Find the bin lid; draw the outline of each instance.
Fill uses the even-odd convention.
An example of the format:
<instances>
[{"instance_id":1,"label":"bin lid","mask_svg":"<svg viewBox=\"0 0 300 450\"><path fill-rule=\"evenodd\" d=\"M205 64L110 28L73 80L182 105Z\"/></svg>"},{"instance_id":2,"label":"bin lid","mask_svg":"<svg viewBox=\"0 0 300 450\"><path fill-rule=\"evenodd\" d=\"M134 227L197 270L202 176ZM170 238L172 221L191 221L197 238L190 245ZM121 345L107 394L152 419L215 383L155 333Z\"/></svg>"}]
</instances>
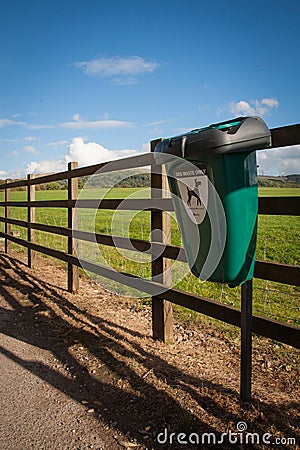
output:
<instances>
[{"instance_id":1,"label":"bin lid","mask_svg":"<svg viewBox=\"0 0 300 450\"><path fill-rule=\"evenodd\" d=\"M247 117L240 117L224 122L213 124L207 127L192 130L184 134L165 139L158 143L155 148L155 152L171 154L185 158L196 157L210 153L220 154L240 152L250 152L270 147L271 143L271 134L269 129L263 120L257 116L251 116Z\"/></svg>"}]
</instances>

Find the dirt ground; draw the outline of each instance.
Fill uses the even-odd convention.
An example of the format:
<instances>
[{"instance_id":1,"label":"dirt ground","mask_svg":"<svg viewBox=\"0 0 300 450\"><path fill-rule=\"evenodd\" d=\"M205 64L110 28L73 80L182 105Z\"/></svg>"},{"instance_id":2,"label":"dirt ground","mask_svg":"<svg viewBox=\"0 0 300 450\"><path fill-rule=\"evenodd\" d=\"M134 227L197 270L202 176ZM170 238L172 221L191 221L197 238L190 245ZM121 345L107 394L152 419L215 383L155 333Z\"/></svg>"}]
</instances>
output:
<instances>
[{"instance_id":1,"label":"dirt ground","mask_svg":"<svg viewBox=\"0 0 300 450\"><path fill-rule=\"evenodd\" d=\"M267 443L262 443L263 436L277 448L300 448L300 388L299 351L265 339L255 339L253 353L253 404L246 408L241 406L239 399L239 343L225 338L217 331L204 325L200 329L175 322L175 343L168 346L151 338L151 309L136 300L123 299L107 292L89 280L81 278L79 294L71 294L66 291L66 272L46 258L38 257L37 268L29 270L24 263L24 254L15 252L9 257L0 250L0 368L0 446L1 450L117 449L270 448ZM254 443L249 433L258 433L260 445Z\"/></svg>"}]
</instances>

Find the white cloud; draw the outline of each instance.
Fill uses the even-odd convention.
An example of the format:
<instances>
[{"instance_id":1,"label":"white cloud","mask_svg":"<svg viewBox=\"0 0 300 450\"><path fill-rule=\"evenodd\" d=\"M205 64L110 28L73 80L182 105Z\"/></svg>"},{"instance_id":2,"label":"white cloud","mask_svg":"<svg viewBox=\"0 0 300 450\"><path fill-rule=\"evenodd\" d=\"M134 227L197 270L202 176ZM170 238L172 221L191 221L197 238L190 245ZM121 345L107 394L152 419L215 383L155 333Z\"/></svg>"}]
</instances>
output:
<instances>
[{"instance_id":1,"label":"white cloud","mask_svg":"<svg viewBox=\"0 0 300 450\"><path fill-rule=\"evenodd\" d=\"M0 128L12 125L13 125L17 124L13 121L9 119L0 119Z\"/></svg>"},{"instance_id":2,"label":"white cloud","mask_svg":"<svg viewBox=\"0 0 300 450\"><path fill-rule=\"evenodd\" d=\"M58 140L60 141L51 142L47 144L47 146L52 147L58 147L67 145L68 141L66 140Z\"/></svg>"},{"instance_id":3,"label":"white cloud","mask_svg":"<svg viewBox=\"0 0 300 450\"><path fill-rule=\"evenodd\" d=\"M271 108L278 108L279 104L278 100L275 98L265 98L261 100L261 103L270 107Z\"/></svg>"},{"instance_id":4,"label":"white cloud","mask_svg":"<svg viewBox=\"0 0 300 450\"><path fill-rule=\"evenodd\" d=\"M20 121L14 121L10 119L0 119L0 128L2 128L8 126L22 126L28 129L34 130L37 129L46 129L53 128L53 126L51 125L34 124L30 124L26 122Z\"/></svg>"},{"instance_id":5,"label":"white cloud","mask_svg":"<svg viewBox=\"0 0 300 450\"><path fill-rule=\"evenodd\" d=\"M28 136L24 138L26 139L24 140L31 142L38 140L38 138L33 136Z\"/></svg>"},{"instance_id":6,"label":"white cloud","mask_svg":"<svg viewBox=\"0 0 300 450\"><path fill-rule=\"evenodd\" d=\"M114 120L106 120L86 121L81 119L79 115L80 114L77 114L73 116L74 121L66 122L60 124L61 127L73 129L98 129L109 128L107 129L116 128L120 128L129 127L133 125L132 123L124 121Z\"/></svg>"},{"instance_id":7,"label":"white cloud","mask_svg":"<svg viewBox=\"0 0 300 450\"><path fill-rule=\"evenodd\" d=\"M25 146L24 149L25 153L29 153L33 154L37 153L37 150L32 146Z\"/></svg>"},{"instance_id":8,"label":"white cloud","mask_svg":"<svg viewBox=\"0 0 300 450\"><path fill-rule=\"evenodd\" d=\"M105 129L130 127L134 125L133 123L125 121L108 119L108 115L102 120L97 120L89 121L82 119L80 115L76 113L73 116L73 121L65 122L58 124L57 126L65 128L76 129ZM31 130L50 129L55 127L55 125L39 124L30 124L26 122L18 122L8 119L0 119L0 128L11 126L21 126ZM33 136L29 136L24 139L28 141L34 141L39 139Z\"/></svg>"},{"instance_id":9,"label":"white cloud","mask_svg":"<svg viewBox=\"0 0 300 450\"><path fill-rule=\"evenodd\" d=\"M28 129L31 130L48 129L54 128L54 126L53 125L41 124L29 124L25 122L18 122L20 123L16 123L16 125L22 125Z\"/></svg>"},{"instance_id":10,"label":"white cloud","mask_svg":"<svg viewBox=\"0 0 300 450\"><path fill-rule=\"evenodd\" d=\"M278 108L279 104L278 100L275 98L263 98L262 100L258 100L247 102L249 101L241 100L235 103L233 102L229 103L230 112L236 115L257 115L262 116L270 112L271 108Z\"/></svg>"},{"instance_id":11,"label":"white cloud","mask_svg":"<svg viewBox=\"0 0 300 450\"><path fill-rule=\"evenodd\" d=\"M82 137L72 138L72 142L68 145L68 150L64 158L59 160L52 160L32 161L27 165L25 169L17 172L6 174L8 176L15 178L25 177L28 173L33 174L43 174L63 171L67 169L67 163L73 161L79 162L79 166L84 166L91 165L113 160L137 155L141 152L138 150L110 150L95 142L85 142ZM67 141L59 141L56 143L51 143L54 144L67 143ZM0 170L0 175L6 173Z\"/></svg>"},{"instance_id":12,"label":"white cloud","mask_svg":"<svg viewBox=\"0 0 300 450\"><path fill-rule=\"evenodd\" d=\"M2 170L0 170L0 177L2 177L6 175L6 172Z\"/></svg>"},{"instance_id":13,"label":"white cloud","mask_svg":"<svg viewBox=\"0 0 300 450\"><path fill-rule=\"evenodd\" d=\"M80 114L77 113L73 115L73 120L76 121L80 121L81 117Z\"/></svg>"},{"instance_id":14,"label":"white cloud","mask_svg":"<svg viewBox=\"0 0 300 450\"><path fill-rule=\"evenodd\" d=\"M142 145L142 153L149 153L151 149L150 147L150 143L146 143Z\"/></svg>"},{"instance_id":15,"label":"white cloud","mask_svg":"<svg viewBox=\"0 0 300 450\"><path fill-rule=\"evenodd\" d=\"M152 61L147 61L143 58L139 56L124 57L114 56L116 57L94 59L86 61L76 62L75 66L83 71L87 76L97 76L111 79L119 84L131 84L137 82L137 77L147 73L151 73L159 67L159 63Z\"/></svg>"},{"instance_id":16,"label":"white cloud","mask_svg":"<svg viewBox=\"0 0 300 450\"><path fill-rule=\"evenodd\" d=\"M170 120L158 120L160 121L156 121L145 124L150 127L153 127L165 124L170 122Z\"/></svg>"},{"instance_id":17,"label":"white cloud","mask_svg":"<svg viewBox=\"0 0 300 450\"><path fill-rule=\"evenodd\" d=\"M50 173L62 171L66 170L66 164L64 161L58 160L43 160L39 162L33 162L35 161L30 162L26 167L25 172L27 174L37 174Z\"/></svg>"},{"instance_id":18,"label":"white cloud","mask_svg":"<svg viewBox=\"0 0 300 450\"><path fill-rule=\"evenodd\" d=\"M0 140L1 142L10 143L15 143L19 142L19 139L2 139Z\"/></svg>"},{"instance_id":19,"label":"white cloud","mask_svg":"<svg viewBox=\"0 0 300 450\"><path fill-rule=\"evenodd\" d=\"M127 157L136 155L139 152L136 150L109 150L97 143L93 142L85 142L83 138L79 137L74 138L68 148L68 152L65 158L66 162L77 161L81 167L82 166L91 165L108 161Z\"/></svg>"},{"instance_id":20,"label":"white cloud","mask_svg":"<svg viewBox=\"0 0 300 450\"><path fill-rule=\"evenodd\" d=\"M286 175L291 174L300 173L300 145L295 146L285 147L280 148L258 151L257 154L258 166L259 164L258 172L259 174L270 175Z\"/></svg>"}]
</instances>

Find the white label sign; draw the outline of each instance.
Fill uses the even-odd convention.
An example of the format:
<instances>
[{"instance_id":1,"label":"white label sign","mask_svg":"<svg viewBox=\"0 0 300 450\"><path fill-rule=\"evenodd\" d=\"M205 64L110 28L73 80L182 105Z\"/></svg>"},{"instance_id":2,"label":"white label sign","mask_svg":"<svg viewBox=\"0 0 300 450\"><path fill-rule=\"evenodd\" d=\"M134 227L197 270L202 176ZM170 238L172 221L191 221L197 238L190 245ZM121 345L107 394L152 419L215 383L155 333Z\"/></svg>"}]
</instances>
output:
<instances>
[{"instance_id":1,"label":"white label sign","mask_svg":"<svg viewBox=\"0 0 300 450\"><path fill-rule=\"evenodd\" d=\"M205 217L208 198L208 179L206 173L206 167L202 166L196 169L191 169L190 166L186 166L186 171L184 164L179 166L175 172L175 176L178 182L179 193L191 218L198 224L202 223Z\"/></svg>"}]
</instances>

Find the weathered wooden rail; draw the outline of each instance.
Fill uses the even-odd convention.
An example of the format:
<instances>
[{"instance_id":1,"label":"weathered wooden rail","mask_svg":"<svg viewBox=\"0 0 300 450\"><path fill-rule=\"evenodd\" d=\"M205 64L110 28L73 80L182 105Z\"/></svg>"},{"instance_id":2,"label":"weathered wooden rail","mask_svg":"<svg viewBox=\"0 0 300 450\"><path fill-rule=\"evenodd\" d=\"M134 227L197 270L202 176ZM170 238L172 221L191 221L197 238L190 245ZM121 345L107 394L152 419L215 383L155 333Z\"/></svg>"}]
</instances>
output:
<instances>
[{"instance_id":1,"label":"weathered wooden rail","mask_svg":"<svg viewBox=\"0 0 300 450\"><path fill-rule=\"evenodd\" d=\"M251 348L249 337L252 332L300 348L300 329L296 327L257 315L253 315L249 305L252 289L251 282L242 287L242 310L221 303L172 288L165 270L171 259L187 262L184 249L169 244L170 226L167 215L163 211L173 211L171 198L157 198L157 194L164 188L164 179L157 166L152 172L151 183L152 195L150 199L122 199L88 200L77 200L78 192L78 177L92 175L101 169L101 173L155 165L151 153L143 155L86 167L78 168L76 163L69 163L67 171L38 177L29 174L26 180L14 181L6 180L5 184L0 185L0 190L5 190L5 200L0 202L5 212L4 217L0 217L0 222L5 223L5 231L0 234L5 240L5 251L9 254L12 241L28 249L28 266L34 267L36 251L51 256L68 264L68 291L75 292L79 288L79 267L122 283L126 274L126 284L143 291L152 296L153 337L170 343L173 338L172 304L180 305L224 322L241 328L246 337L243 341L246 346L242 352L247 357L242 362L242 391L248 385L247 393L241 397L249 400L249 367ZM168 242L151 242L144 240L97 234L77 229L75 206L80 208L138 210L151 210L151 229L164 232ZM95 242L101 244L126 249L134 247L137 251L152 254L154 248L161 251L160 257L152 259L152 275L156 281L144 279L77 258L75 252L75 240ZM300 267L257 260L255 266L255 277L296 286L300 286ZM300 215L300 197L268 197L259 199L259 214ZM60 180L68 180L68 200L35 201L35 185ZM68 227L64 227L35 223L35 208L68 208ZM300 144L300 124L272 129L272 148L281 147ZM66 236L68 240L68 248L67 253L35 243L35 230ZM11 201L9 196L12 188L27 187L27 201ZM26 207L28 211L27 221L10 218L10 207ZM11 235L11 225L27 228L27 240ZM151 143L153 149L157 140Z\"/></svg>"}]
</instances>

